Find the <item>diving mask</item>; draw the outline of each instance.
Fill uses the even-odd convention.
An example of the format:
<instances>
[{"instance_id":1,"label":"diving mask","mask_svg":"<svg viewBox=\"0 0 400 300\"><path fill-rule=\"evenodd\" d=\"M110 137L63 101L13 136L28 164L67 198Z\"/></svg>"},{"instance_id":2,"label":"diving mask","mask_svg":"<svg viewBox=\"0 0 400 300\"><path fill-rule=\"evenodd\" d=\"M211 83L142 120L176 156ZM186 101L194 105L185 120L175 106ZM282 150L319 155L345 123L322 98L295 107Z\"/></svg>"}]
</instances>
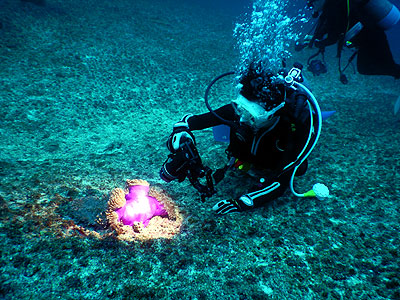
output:
<instances>
[{"instance_id":1,"label":"diving mask","mask_svg":"<svg viewBox=\"0 0 400 300\"><path fill-rule=\"evenodd\" d=\"M269 110L267 110L262 106L263 105L253 101L250 101L246 98L240 94L232 102L236 104L235 106L237 114L240 116L240 122L247 124L256 129L258 129L272 126L280 118L275 115L277 111L284 107L285 102L281 103L275 107Z\"/></svg>"}]
</instances>

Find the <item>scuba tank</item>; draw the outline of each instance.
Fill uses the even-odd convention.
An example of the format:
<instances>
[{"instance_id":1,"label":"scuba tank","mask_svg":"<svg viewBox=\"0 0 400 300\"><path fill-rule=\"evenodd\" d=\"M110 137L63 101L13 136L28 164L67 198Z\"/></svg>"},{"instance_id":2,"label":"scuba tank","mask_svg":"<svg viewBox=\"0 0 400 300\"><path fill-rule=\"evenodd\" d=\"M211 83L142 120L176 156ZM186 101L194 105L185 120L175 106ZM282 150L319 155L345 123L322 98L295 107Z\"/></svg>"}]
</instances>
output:
<instances>
[{"instance_id":1,"label":"scuba tank","mask_svg":"<svg viewBox=\"0 0 400 300\"><path fill-rule=\"evenodd\" d=\"M388 29L395 25L400 19L400 12L398 8L394 4L387 0L371 0L367 1L363 0L355 0L355 2L359 7L361 14L366 23L373 24L384 30Z\"/></svg>"}]
</instances>

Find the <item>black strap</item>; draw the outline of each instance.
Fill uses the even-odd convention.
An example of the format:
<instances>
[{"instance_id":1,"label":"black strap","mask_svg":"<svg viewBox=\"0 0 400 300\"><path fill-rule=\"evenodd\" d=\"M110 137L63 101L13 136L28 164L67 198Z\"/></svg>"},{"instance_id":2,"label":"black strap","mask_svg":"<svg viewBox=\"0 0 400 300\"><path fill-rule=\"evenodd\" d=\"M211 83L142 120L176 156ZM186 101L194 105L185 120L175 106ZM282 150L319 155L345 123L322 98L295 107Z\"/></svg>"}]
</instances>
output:
<instances>
[{"instance_id":1,"label":"black strap","mask_svg":"<svg viewBox=\"0 0 400 300\"><path fill-rule=\"evenodd\" d=\"M320 48L317 52L309 57L307 61L307 64L310 65L310 61L314 58L318 56L320 54L321 54L322 60L325 64L324 52L325 50L324 48Z\"/></svg>"}]
</instances>

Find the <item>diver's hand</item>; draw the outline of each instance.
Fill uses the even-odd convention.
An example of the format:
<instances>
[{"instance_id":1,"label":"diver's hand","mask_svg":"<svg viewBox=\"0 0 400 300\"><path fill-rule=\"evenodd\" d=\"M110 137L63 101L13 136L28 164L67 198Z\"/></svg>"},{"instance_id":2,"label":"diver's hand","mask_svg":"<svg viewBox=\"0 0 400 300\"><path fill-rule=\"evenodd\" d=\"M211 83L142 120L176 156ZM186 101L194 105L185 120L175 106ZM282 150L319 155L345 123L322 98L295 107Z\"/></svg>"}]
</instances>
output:
<instances>
[{"instance_id":1,"label":"diver's hand","mask_svg":"<svg viewBox=\"0 0 400 300\"><path fill-rule=\"evenodd\" d=\"M241 211L239 206L234 199L227 199L229 200L224 200L220 201L214 205L212 209L218 214L222 215L235 212L239 212Z\"/></svg>"},{"instance_id":2,"label":"diver's hand","mask_svg":"<svg viewBox=\"0 0 400 300\"><path fill-rule=\"evenodd\" d=\"M253 203L251 199L245 195L244 195L237 199L232 199L224 200L220 201L214 205L212 209L218 214L222 215L230 213L239 212L247 210L253 208Z\"/></svg>"},{"instance_id":3,"label":"diver's hand","mask_svg":"<svg viewBox=\"0 0 400 300\"><path fill-rule=\"evenodd\" d=\"M325 40L323 40L315 39L313 44L316 48L323 49L324 49L325 45Z\"/></svg>"},{"instance_id":4,"label":"diver's hand","mask_svg":"<svg viewBox=\"0 0 400 300\"><path fill-rule=\"evenodd\" d=\"M185 142L189 141L193 143L194 144L196 144L195 141L194 135L188 130L184 131L181 131L176 133L172 133L169 137L167 141L167 146L168 150L172 153L176 153L181 147Z\"/></svg>"},{"instance_id":5,"label":"diver's hand","mask_svg":"<svg viewBox=\"0 0 400 300\"><path fill-rule=\"evenodd\" d=\"M181 144L186 141L191 140L195 145L195 141L194 136L190 131L189 127L188 122L187 122L191 115L192 114L186 114L181 120L174 124L172 133L169 137L167 141L167 148L168 148L170 152L174 153L179 149Z\"/></svg>"},{"instance_id":6,"label":"diver's hand","mask_svg":"<svg viewBox=\"0 0 400 300\"><path fill-rule=\"evenodd\" d=\"M189 128L188 119L193 115L191 114L186 114L182 119L173 125L173 132L175 133L177 132L189 130Z\"/></svg>"}]
</instances>

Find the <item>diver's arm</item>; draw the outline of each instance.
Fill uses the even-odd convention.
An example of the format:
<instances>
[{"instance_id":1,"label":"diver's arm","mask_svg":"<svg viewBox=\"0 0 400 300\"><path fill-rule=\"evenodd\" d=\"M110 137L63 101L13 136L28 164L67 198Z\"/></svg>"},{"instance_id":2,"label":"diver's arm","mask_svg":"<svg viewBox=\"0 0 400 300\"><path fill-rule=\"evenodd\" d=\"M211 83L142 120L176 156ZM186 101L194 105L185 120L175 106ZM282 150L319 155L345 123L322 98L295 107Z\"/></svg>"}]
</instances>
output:
<instances>
[{"instance_id":1,"label":"diver's arm","mask_svg":"<svg viewBox=\"0 0 400 300\"><path fill-rule=\"evenodd\" d=\"M173 131L169 137L167 141L167 148L173 153L179 149L182 141L183 140L191 139L194 143L194 135L190 132L193 130L199 130L223 124L221 120L210 112L203 114L199 115L195 115L187 114L179 121L175 123L173 127ZM219 108L215 111L218 115L227 120L232 120L235 116L235 111L232 105L230 104Z\"/></svg>"},{"instance_id":2,"label":"diver's arm","mask_svg":"<svg viewBox=\"0 0 400 300\"><path fill-rule=\"evenodd\" d=\"M319 40L320 39L315 39L314 42L314 46L318 48L323 49L327 47L335 44L338 40L336 37L328 36L329 37Z\"/></svg>"},{"instance_id":3,"label":"diver's arm","mask_svg":"<svg viewBox=\"0 0 400 300\"><path fill-rule=\"evenodd\" d=\"M210 112L202 114L191 116L188 120L189 130L200 130L223 124L222 121ZM215 109L215 113L220 116L224 119L231 121L233 121L235 116L235 112L233 107L230 103L226 105L221 107L216 110Z\"/></svg>"}]
</instances>

